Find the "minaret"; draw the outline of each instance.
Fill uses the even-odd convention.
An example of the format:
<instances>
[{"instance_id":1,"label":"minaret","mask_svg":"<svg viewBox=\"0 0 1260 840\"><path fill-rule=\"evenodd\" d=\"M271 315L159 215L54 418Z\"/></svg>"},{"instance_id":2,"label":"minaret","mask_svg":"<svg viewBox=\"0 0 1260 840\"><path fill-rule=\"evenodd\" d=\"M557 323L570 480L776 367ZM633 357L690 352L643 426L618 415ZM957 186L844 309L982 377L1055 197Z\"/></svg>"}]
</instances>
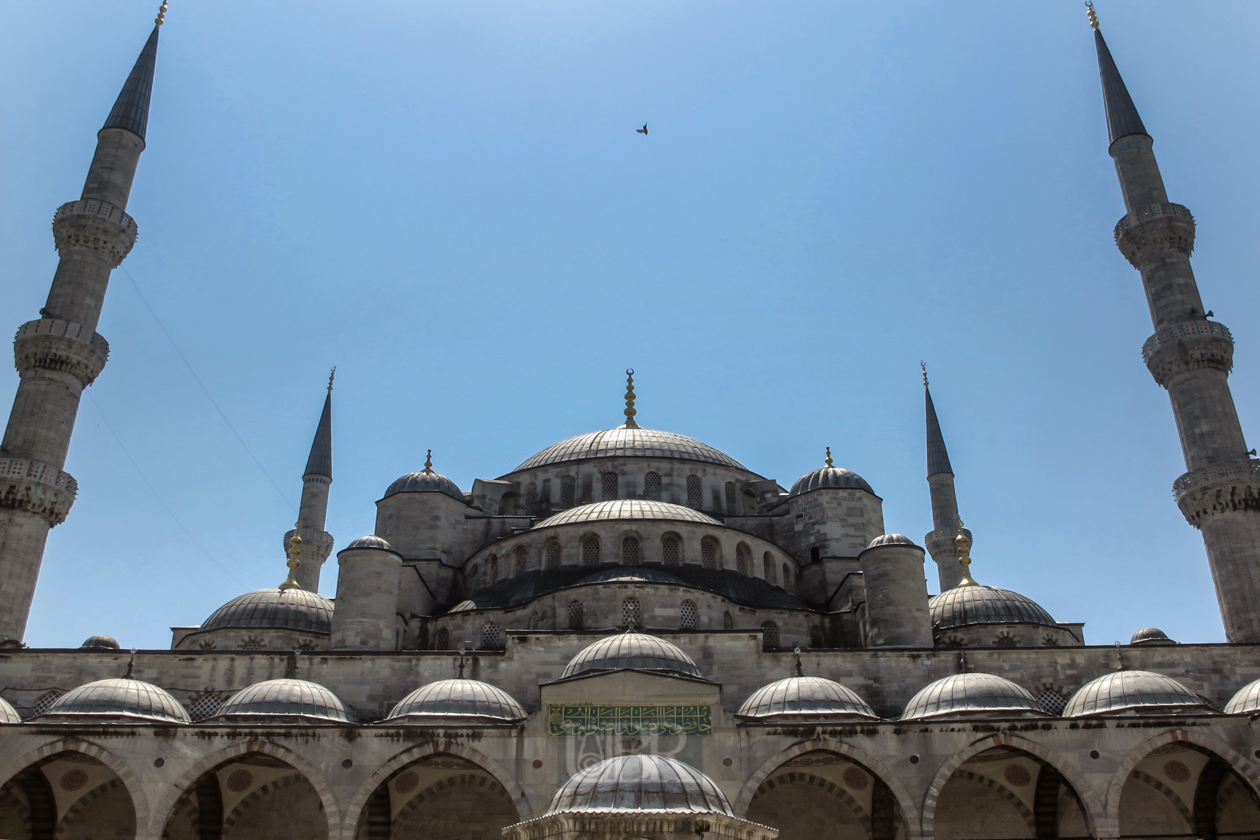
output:
<instances>
[{"instance_id":1,"label":"minaret","mask_svg":"<svg viewBox=\"0 0 1260 840\"><path fill-rule=\"evenodd\" d=\"M1195 240L1195 224L1189 209L1169 202L1147 132L1111 56L1091 6L1089 13L1095 37L1110 140L1109 152L1115 164L1127 211L1115 227L1115 243L1131 264L1140 271L1155 331L1143 346L1143 358L1156 382L1168 390L1188 471L1173 483L1178 505L1190 524L1202 531L1229 642L1260 642L1260 461L1250 459L1227 380L1234 359L1231 332L1205 312L1189 259Z\"/></svg>"},{"instance_id":2,"label":"minaret","mask_svg":"<svg viewBox=\"0 0 1260 840\"><path fill-rule=\"evenodd\" d=\"M159 35L166 8L164 1L153 29L101 130L81 198L58 207L53 220L53 235L60 259L41 318L19 326L13 347L20 381L0 449L0 641L19 642L23 637L49 530L64 521L77 493L77 482L63 470L82 392L100 374L108 358L108 343L96 331L110 274L127 255L136 241L137 225L125 211L139 157L143 151Z\"/></svg>"},{"instance_id":3,"label":"minaret","mask_svg":"<svg viewBox=\"0 0 1260 840\"><path fill-rule=\"evenodd\" d=\"M284 535L284 546L292 553L292 540L295 534L300 537L300 552L296 558L300 564L295 575L296 582L304 590L318 592L321 567L330 554L334 544L333 536L324 530L326 519L329 488L332 482L331 397L335 368L330 375L326 397L305 468L297 528L289 531Z\"/></svg>"},{"instance_id":4,"label":"minaret","mask_svg":"<svg viewBox=\"0 0 1260 840\"><path fill-rule=\"evenodd\" d=\"M963 579L963 570L959 564L955 539L959 532L959 514L955 488L955 479L930 392L925 364L922 374L925 390L927 453L927 480L929 484L934 530L925 535L925 545L937 566L941 593L956 588ZM970 532L965 532L970 540Z\"/></svg>"}]
</instances>

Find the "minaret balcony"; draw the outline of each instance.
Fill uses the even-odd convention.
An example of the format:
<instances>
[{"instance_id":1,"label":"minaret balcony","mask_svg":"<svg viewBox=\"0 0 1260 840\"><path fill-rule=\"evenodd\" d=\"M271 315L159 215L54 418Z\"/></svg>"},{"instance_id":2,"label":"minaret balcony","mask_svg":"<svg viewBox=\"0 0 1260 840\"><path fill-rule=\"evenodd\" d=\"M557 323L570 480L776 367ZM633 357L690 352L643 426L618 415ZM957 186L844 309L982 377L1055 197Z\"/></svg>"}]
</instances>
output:
<instances>
[{"instance_id":1,"label":"minaret balcony","mask_svg":"<svg viewBox=\"0 0 1260 840\"><path fill-rule=\"evenodd\" d=\"M0 458L0 508L28 512L46 520L51 528L64 522L77 493L77 482L71 475L51 465L30 459L14 458Z\"/></svg>"},{"instance_id":2,"label":"minaret balcony","mask_svg":"<svg viewBox=\"0 0 1260 840\"><path fill-rule=\"evenodd\" d=\"M1166 388L1173 379L1187 372L1206 369L1221 371L1228 374L1232 369L1234 347L1230 331L1222 324L1204 319L1172 324L1162 327L1143 344L1142 356L1150 372L1159 385Z\"/></svg>"},{"instance_id":3,"label":"minaret balcony","mask_svg":"<svg viewBox=\"0 0 1260 840\"><path fill-rule=\"evenodd\" d=\"M113 267L117 267L129 253L137 240L138 230L135 220L119 207L108 202L92 199L67 202L56 211L53 221L53 230L57 251L64 255L67 249L83 249L95 251L103 255Z\"/></svg>"},{"instance_id":4,"label":"minaret balcony","mask_svg":"<svg viewBox=\"0 0 1260 840\"><path fill-rule=\"evenodd\" d=\"M1133 267L1140 268L1142 263L1172 252L1181 253L1188 257L1192 254L1195 240L1195 224L1193 216L1186 206L1170 203L1155 203L1125 215L1115 226L1114 237L1116 245Z\"/></svg>"},{"instance_id":5,"label":"minaret balcony","mask_svg":"<svg viewBox=\"0 0 1260 840\"><path fill-rule=\"evenodd\" d=\"M18 330L14 341L15 365L21 375L40 370L69 374L85 387L93 382L108 361L109 345L103 337L80 324L56 319L41 319L23 324Z\"/></svg>"},{"instance_id":6,"label":"minaret balcony","mask_svg":"<svg viewBox=\"0 0 1260 840\"><path fill-rule=\"evenodd\" d=\"M1211 464L1184 474L1174 482L1173 489L1179 507L1189 523L1196 528L1201 528L1206 521L1220 515L1241 512L1260 512L1260 459L1243 458L1238 460Z\"/></svg>"}]
</instances>

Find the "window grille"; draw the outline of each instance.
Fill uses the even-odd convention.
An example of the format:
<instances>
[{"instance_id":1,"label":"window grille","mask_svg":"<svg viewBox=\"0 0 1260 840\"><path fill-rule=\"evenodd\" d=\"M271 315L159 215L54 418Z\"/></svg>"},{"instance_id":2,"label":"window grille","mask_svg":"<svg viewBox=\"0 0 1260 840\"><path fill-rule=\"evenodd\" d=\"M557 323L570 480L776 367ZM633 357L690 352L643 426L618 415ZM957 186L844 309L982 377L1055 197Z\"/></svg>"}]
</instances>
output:
<instances>
[{"instance_id":1,"label":"window grille","mask_svg":"<svg viewBox=\"0 0 1260 840\"><path fill-rule=\"evenodd\" d=\"M1013 648L1017 646L1019 641L1007 631L1001 631L995 638L993 643L995 647L1002 648Z\"/></svg>"},{"instance_id":2,"label":"window grille","mask_svg":"<svg viewBox=\"0 0 1260 840\"><path fill-rule=\"evenodd\" d=\"M537 514L538 504L538 492L536 482L528 482L525 493L525 514L531 516Z\"/></svg>"},{"instance_id":3,"label":"window grille","mask_svg":"<svg viewBox=\"0 0 1260 840\"><path fill-rule=\"evenodd\" d=\"M762 624L763 642L763 650L770 651L778 650L780 644L779 631L778 625L772 621L767 621Z\"/></svg>"},{"instance_id":4,"label":"window grille","mask_svg":"<svg viewBox=\"0 0 1260 840\"><path fill-rule=\"evenodd\" d=\"M734 627L734 621L730 612L726 611L723 615L723 630L732 630Z\"/></svg>"},{"instance_id":5,"label":"window grille","mask_svg":"<svg viewBox=\"0 0 1260 840\"><path fill-rule=\"evenodd\" d=\"M623 538L622 545L622 564L627 565L636 565L641 562L640 539L636 536L628 535Z\"/></svg>"},{"instance_id":6,"label":"window grille","mask_svg":"<svg viewBox=\"0 0 1260 840\"><path fill-rule=\"evenodd\" d=\"M752 574L752 563L751 552L748 546L741 542L737 547L737 572L742 575L749 576Z\"/></svg>"},{"instance_id":7,"label":"window grille","mask_svg":"<svg viewBox=\"0 0 1260 840\"><path fill-rule=\"evenodd\" d=\"M725 482L725 499L727 515L735 515L737 510L737 490L735 482Z\"/></svg>"},{"instance_id":8,"label":"window grille","mask_svg":"<svg viewBox=\"0 0 1260 840\"><path fill-rule=\"evenodd\" d=\"M826 647L826 642L822 627L814 624L810 629L810 646L813 648L822 648Z\"/></svg>"},{"instance_id":9,"label":"window grille","mask_svg":"<svg viewBox=\"0 0 1260 840\"><path fill-rule=\"evenodd\" d=\"M526 571L527 557L527 550L525 546L517 546L514 550L514 575L519 576L524 575Z\"/></svg>"},{"instance_id":10,"label":"window grille","mask_svg":"<svg viewBox=\"0 0 1260 840\"><path fill-rule=\"evenodd\" d=\"M622 611L623 625L632 629L637 630L642 628L642 612L641 605L638 599L632 596L623 600L622 607Z\"/></svg>"},{"instance_id":11,"label":"window grille","mask_svg":"<svg viewBox=\"0 0 1260 840\"><path fill-rule=\"evenodd\" d=\"M582 562L584 566L597 566L600 562L600 542L597 536L589 536L583 540L581 545L582 553Z\"/></svg>"},{"instance_id":12,"label":"window grille","mask_svg":"<svg viewBox=\"0 0 1260 840\"><path fill-rule=\"evenodd\" d=\"M500 625L494 622L486 622L481 628L479 649L486 650L500 650L504 648L504 632Z\"/></svg>"},{"instance_id":13,"label":"window grille","mask_svg":"<svg viewBox=\"0 0 1260 840\"><path fill-rule=\"evenodd\" d=\"M437 632L434 647L435 650L450 650L450 631L446 628L440 628Z\"/></svg>"},{"instance_id":14,"label":"window grille","mask_svg":"<svg viewBox=\"0 0 1260 840\"><path fill-rule=\"evenodd\" d=\"M568 629L574 631L580 631L584 629L584 610L582 602L577 600L569 602L567 610Z\"/></svg>"},{"instance_id":15,"label":"window grille","mask_svg":"<svg viewBox=\"0 0 1260 840\"><path fill-rule=\"evenodd\" d=\"M701 558L703 568L710 569L715 569L719 568L718 553L718 546L717 541L710 537L706 537L702 540L701 547Z\"/></svg>"},{"instance_id":16,"label":"window grille","mask_svg":"<svg viewBox=\"0 0 1260 840\"><path fill-rule=\"evenodd\" d=\"M561 562L561 547L558 541L552 540L547 542L544 548L545 558L545 568L549 570L555 570L560 568Z\"/></svg>"},{"instance_id":17,"label":"window grille","mask_svg":"<svg viewBox=\"0 0 1260 840\"><path fill-rule=\"evenodd\" d=\"M31 716L39 715L46 713L56 700L62 696L64 692L57 690L50 690L38 698L32 707Z\"/></svg>"},{"instance_id":18,"label":"window grille","mask_svg":"<svg viewBox=\"0 0 1260 840\"><path fill-rule=\"evenodd\" d=\"M777 584L777 575L773 555L769 552L765 552L763 556L763 573L767 582L773 585Z\"/></svg>"},{"instance_id":19,"label":"window grille","mask_svg":"<svg viewBox=\"0 0 1260 840\"><path fill-rule=\"evenodd\" d=\"M1068 699L1064 694L1052 688L1047 687L1040 692L1035 699L1039 708L1053 715L1061 715L1066 706Z\"/></svg>"},{"instance_id":20,"label":"window grille","mask_svg":"<svg viewBox=\"0 0 1260 840\"><path fill-rule=\"evenodd\" d=\"M687 496L687 506L691 508L699 510L702 506L702 490L700 477L696 475L689 475L686 480Z\"/></svg>"},{"instance_id":21,"label":"window grille","mask_svg":"<svg viewBox=\"0 0 1260 840\"><path fill-rule=\"evenodd\" d=\"M601 484L602 500L606 501L618 499L618 474L610 472L601 473Z\"/></svg>"},{"instance_id":22,"label":"window grille","mask_svg":"<svg viewBox=\"0 0 1260 840\"><path fill-rule=\"evenodd\" d=\"M191 697L185 705L191 720L197 722L213 717L226 699L228 695L211 690L202 692Z\"/></svg>"},{"instance_id":23,"label":"window grille","mask_svg":"<svg viewBox=\"0 0 1260 840\"><path fill-rule=\"evenodd\" d=\"M692 600L684 600L681 605L680 616L680 629L687 630L693 630L697 628L698 624L698 613L696 605Z\"/></svg>"},{"instance_id":24,"label":"window grille","mask_svg":"<svg viewBox=\"0 0 1260 840\"><path fill-rule=\"evenodd\" d=\"M649 472L645 475L644 484L644 498L648 500L657 501L661 501L661 476L655 472Z\"/></svg>"},{"instance_id":25,"label":"window grille","mask_svg":"<svg viewBox=\"0 0 1260 840\"><path fill-rule=\"evenodd\" d=\"M678 537L671 535L667 535L662 538L662 555L664 565L673 566L681 565L681 544Z\"/></svg>"},{"instance_id":26,"label":"window grille","mask_svg":"<svg viewBox=\"0 0 1260 840\"><path fill-rule=\"evenodd\" d=\"M253 635L242 640L239 649L246 651L258 651L266 648L266 643L259 637Z\"/></svg>"},{"instance_id":27,"label":"window grille","mask_svg":"<svg viewBox=\"0 0 1260 840\"><path fill-rule=\"evenodd\" d=\"M561 477L561 494L560 507L566 509L574 506L576 493L576 477L567 475Z\"/></svg>"},{"instance_id":28,"label":"window grille","mask_svg":"<svg viewBox=\"0 0 1260 840\"><path fill-rule=\"evenodd\" d=\"M496 555L492 554L489 558L487 567L488 583L493 583L498 580L499 575L498 560Z\"/></svg>"}]
</instances>

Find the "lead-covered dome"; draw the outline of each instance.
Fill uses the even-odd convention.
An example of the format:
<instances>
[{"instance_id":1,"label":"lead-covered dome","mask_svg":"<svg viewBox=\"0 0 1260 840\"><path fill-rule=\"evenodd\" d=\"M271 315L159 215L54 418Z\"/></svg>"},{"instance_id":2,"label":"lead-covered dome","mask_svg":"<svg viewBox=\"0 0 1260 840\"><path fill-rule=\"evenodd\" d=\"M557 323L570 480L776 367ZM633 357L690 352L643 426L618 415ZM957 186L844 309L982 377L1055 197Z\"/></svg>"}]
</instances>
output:
<instances>
[{"instance_id":1,"label":"lead-covered dome","mask_svg":"<svg viewBox=\"0 0 1260 840\"><path fill-rule=\"evenodd\" d=\"M333 602L315 593L298 588L288 589L271 588L248 593L232 600L214 612L201 626L198 632L226 629L282 629L302 631L326 635L330 633Z\"/></svg>"},{"instance_id":2,"label":"lead-covered dome","mask_svg":"<svg viewBox=\"0 0 1260 840\"><path fill-rule=\"evenodd\" d=\"M393 482L386 490L384 498L406 492L438 492L443 493L461 502L465 502L465 498L463 493L455 482L447 477L426 467L425 470L404 475Z\"/></svg>"},{"instance_id":3,"label":"lead-covered dome","mask_svg":"<svg viewBox=\"0 0 1260 840\"><path fill-rule=\"evenodd\" d=\"M734 816L729 802L715 783L698 770L674 759L650 755L625 755L604 760L582 770L567 780L553 796L546 814L631 812L644 813L704 813Z\"/></svg>"},{"instance_id":4,"label":"lead-covered dome","mask_svg":"<svg viewBox=\"0 0 1260 840\"><path fill-rule=\"evenodd\" d=\"M38 720L61 720L70 721L103 720L140 721L175 724L190 723L189 714L173 696L161 688L133 678L125 677L95 681L78 687L56 699L44 714L38 716Z\"/></svg>"},{"instance_id":5,"label":"lead-covered dome","mask_svg":"<svg viewBox=\"0 0 1260 840\"><path fill-rule=\"evenodd\" d=\"M229 722L251 719L269 720L277 718L315 722L351 723L355 720L342 700L330 690L313 682L288 678L265 681L248 686L235 694L220 706L215 716Z\"/></svg>"},{"instance_id":6,"label":"lead-covered dome","mask_svg":"<svg viewBox=\"0 0 1260 840\"><path fill-rule=\"evenodd\" d=\"M676 646L659 638L636 632L625 632L599 641L587 647L574 656L562 674L562 679L585 673L626 669L668 672L699 677L700 672L694 661Z\"/></svg>"},{"instance_id":7,"label":"lead-covered dome","mask_svg":"<svg viewBox=\"0 0 1260 840\"><path fill-rule=\"evenodd\" d=\"M427 722L506 723L518 722L526 717L526 712L516 700L499 688L477 680L460 678L443 680L428 684L413 691L395 706L386 718L387 722L423 723Z\"/></svg>"},{"instance_id":8,"label":"lead-covered dome","mask_svg":"<svg viewBox=\"0 0 1260 840\"><path fill-rule=\"evenodd\" d=\"M119 650L121 645L113 638L107 635L95 635L90 637L81 644L80 649L91 650Z\"/></svg>"},{"instance_id":9,"label":"lead-covered dome","mask_svg":"<svg viewBox=\"0 0 1260 840\"><path fill-rule=\"evenodd\" d=\"M543 520L534 526L535 529L574 524L615 520L658 520L684 522L716 526L722 523L694 509L671 503L633 499L624 499L587 504L565 510Z\"/></svg>"},{"instance_id":10,"label":"lead-covered dome","mask_svg":"<svg viewBox=\"0 0 1260 840\"><path fill-rule=\"evenodd\" d=\"M900 719L904 721L960 715L999 714L1003 716L1032 714L1037 715L1044 714L1030 693L1011 681L995 675L980 673L963 673L940 679L923 688L911 698Z\"/></svg>"},{"instance_id":11,"label":"lead-covered dome","mask_svg":"<svg viewBox=\"0 0 1260 840\"><path fill-rule=\"evenodd\" d=\"M1260 680L1256 680L1239 690L1224 708L1225 714L1235 714L1254 713L1260 710Z\"/></svg>"},{"instance_id":12,"label":"lead-covered dome","mask_svg":"<svg viewBox=\"0 0 1260 840\"><path fill-rule=\"evenodd\" d=\"M856 489L865 491L874 495L873 489L862 477L847 469L831 466L826 466L806 474L796 481L789 492L789 496L796 496L819 489Z\"/></svg>"},{"instance_id":13,"label":"lead-covered dome","mask_svg":"<svg viewBox=\"0 0 1260 840\"><path fill-rule=\"evenodd\" d=\"M1174 645L1177 643L1172 640L1159 628L1148 627L1138 630L1131 638L1130 645L1148 645L1152 646L1169 645Z\"/></svg>"},{"instance_id":14,"label":"lead-covered dome","mask_svg":"<svg viewBox=\"0 0 1260 840\"><path fill-rule=\"evenodd\" d=\"M867 548L874 548L882 546L897 545L903 546L918 547L909 537L899 534L884 534L875 538L868 544Z\"/></svg>"},{"instance_id":15,"label":"lead-covered dome","mask_svg":"<svg viewBox=\"0 0 1260 840\"><path fill-rule=\"evenodd\" d=\"M356 539L349 543L344 550L355 549L373 549L390 551L394 550L388 541L376 535L367 535Z\"/></svg>"},{"instance_id":16,"label":"lead-covered dome","mask_svg":"<svg viewBox=\"0 0 1260 840\"><path fill-rule=\"evenodd\" d=\"M834 681L814 676L796 676L774 682L761 688L749 697L736 713L739 717L768 722L826 719L858 719L877 720L878 718L866 702L852 690Z\"/></svg>"},{"instance_id":17,"label":"lead-covered dome","mask_svg":"<svg viewBox=\"0 0 1260 840\"><path fill-rule=\"evenodd\" d=\"M16 724L22 722L21 718L13 706L0 697L0 724Z\"/></svg>"},{"instance_id":18,"label":"lead-covered dome","mask_svg":"<svg viewBox=\"0 0 1260 840\"><path fill-rule=\"evenodd\" d=\"M1063 717L1079 717L1104 713L1161 714L1184 712L1206 712L1211 710L1204 701L1188 688L1172 678L1154 672L1135 670L1123 670L1104 675L1085 684L1072 695L1063 712Z\"/></svg>"},{"instance_id":19,"label":"lead-covered dome","mask_svg":"<svg viewBox=\"0 0 1260 840\"><path fill-rule=\"evenodd\" d=\"M957 587L929 598L929 606L933 628L939 630L985 624L1030 624L1057 628L1058 624L1045 609L1028 598L1015 592L995 587L974 585Z\"/></svg>"},{"instance_id":20,"label":"lead-covered dome","mask_svg":"<svg viewBox=\"0 0 1260 840\"><path fill-rule=\"evenodd\" d=\"M745 467L725 454L699 441L675 433L623 426L614 429L589 433L570 438L547 448L523 462L512 472L517 472L564 463L598 458L635 457L696 461L747 471Z\"/></svg>"}]
</instances>

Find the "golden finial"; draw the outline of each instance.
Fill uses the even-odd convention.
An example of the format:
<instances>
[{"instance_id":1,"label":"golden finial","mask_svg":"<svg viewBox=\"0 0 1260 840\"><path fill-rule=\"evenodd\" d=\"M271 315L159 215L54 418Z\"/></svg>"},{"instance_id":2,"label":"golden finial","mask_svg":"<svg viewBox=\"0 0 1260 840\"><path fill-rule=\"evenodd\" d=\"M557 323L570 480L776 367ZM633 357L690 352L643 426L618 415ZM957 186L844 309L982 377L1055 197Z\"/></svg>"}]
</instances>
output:
<instances>
[{"instance_id":1,"label":"golden finial","mask_svg":"<svg viewBox=\"0 0 1260 840\"><path fill-rule=\"evenodd\" d=\"M157 17L155 19L155 26L163 26L165 14L168 9L168 5L167 0L163 0L159 9Z\"/></svg>"},{"instance_id":2,"label":"golden finial","mask_svg":"<svg viewBox=\"0 0 1260 840\"><path fill-rule=\"evenodd\" d=\"M634 390L633 376L634 372L633 368L626 369L627 377L627 388L625 396L626 406L624 413L626 420L624 424L624 428L635 429L640 428L634 419L637 413L635 406L636 396Z\"/></svg>"},{"instance_id":3,"label":"golden finial","mask_svg":"<svg viewBox=\"0 0 1260 840\"><path fill-rule=\"evenodd\" d=\"M334 365L331 369L327 389L330 394L333 390L333 386L335 375L336 368Z\"/></svg>"},{"instance_id":4,"label":"golden finial","mask_svg":"<svg viewBox=\"0 0 1260 840\"><path fill-rule=\"evenodd\" d=\"M921 361L922 375L925 388L929 385L925 362Z\"/></svg>"},{"instance_id":5,"label":"golden finial","mask_svg":"<svg viewBox=\"0 0 1260 840\"><path fill-rule=\"evenodd\" d=\"M1099 22L1092 2L1086 2L1087 12L1088 17L1091 28L1095 30L1099 30Z\"/></svg>"},{"instance_id":6,"label":"golden finial","mask_svg":"<svg viewBox=\"0 0 1260 840\"><path fill-rule=\"evenodd\" d=\"M427 452L426 460L423 472L428 474L432 474L432 451L430 448Z\"/></svg>"},{"instance_id":7,"label":"golden finial","mask_svg":"<svg viewBox=\"0 0 1260 840\"><path fill-rule=\"evenodd\" d=\"M959 529L955 542L958 552L958 561L962 569L962 577L957 587L978 586L977 582L971 576L969 568L972 561L969 555L971 541L964 530L963 522L959 518Z\"/></svg>"},{"instance_id":8,"label":"golden finial","mask_svg":"<svg viewBox=\"0 0 1260 840\"><path fill-rule=\"evenodd\" d=\"M303 541L299 534L300 522L295 524L295 529L290 541L290 547L287 553L289 558L286 564L289 570L286 580L278 586L282 590L297 589L301 588L295 578L296 571L300 565L301 545Z\"/></svg>"},{"instance_id":9,"label":"golden finial","mask_svg":"<svg viewBox=\"0 0 1260 840\"><path fill-rule=\"evenodd\" d=\"M828 446L826 449L825 465L829 468L833 467L833 459L832 459L830 447Z\"/></svg>"}]
</instances>

